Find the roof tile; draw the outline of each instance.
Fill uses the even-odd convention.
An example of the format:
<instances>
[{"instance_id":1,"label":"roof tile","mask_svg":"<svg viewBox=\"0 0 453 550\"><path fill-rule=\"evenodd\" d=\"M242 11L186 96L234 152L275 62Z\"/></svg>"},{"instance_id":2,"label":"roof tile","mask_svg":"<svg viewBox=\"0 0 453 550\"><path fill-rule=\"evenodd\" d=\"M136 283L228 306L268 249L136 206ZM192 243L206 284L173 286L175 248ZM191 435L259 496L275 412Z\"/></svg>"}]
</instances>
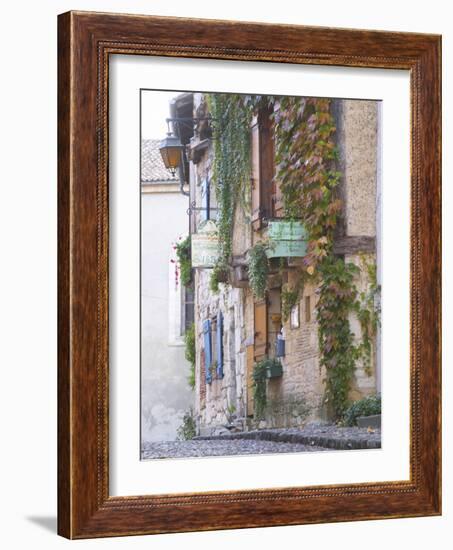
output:
<instances>
[{"instance_id":1,"label":"roof tile","mask_svg":"<svg viewBox=\"0 0 453 550\"><path fill-rule=\"evenodd\" d=\"M159 147L161 140L155 139L143 139L142 142L141 169L141 181L144 183L174 183L178 181L178 177L172 175L170 171L166 169L159 151Z\"/></svg>"}]
</instances>

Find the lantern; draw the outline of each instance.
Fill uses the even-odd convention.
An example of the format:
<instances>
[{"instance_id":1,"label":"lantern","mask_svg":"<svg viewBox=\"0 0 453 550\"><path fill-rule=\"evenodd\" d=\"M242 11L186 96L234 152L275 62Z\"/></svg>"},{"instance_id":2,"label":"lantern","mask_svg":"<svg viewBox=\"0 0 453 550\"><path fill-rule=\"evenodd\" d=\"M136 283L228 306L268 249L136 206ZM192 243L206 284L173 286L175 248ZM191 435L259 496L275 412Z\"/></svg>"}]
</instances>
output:
<instances>
[{"instance_id":1,"label":"lantern","mask_svg":"<svg viewBox=\"0 0 453 550\"><path fill-rule=\"evenodd\" d=\"M175 175L176 171L181 164L182 160L182 154L184 147L181 142L179 138L171 133L168 133L166 138L160 143L159 150L166 168L171 171L172 174Z\"/></svg>"}]
</instances>

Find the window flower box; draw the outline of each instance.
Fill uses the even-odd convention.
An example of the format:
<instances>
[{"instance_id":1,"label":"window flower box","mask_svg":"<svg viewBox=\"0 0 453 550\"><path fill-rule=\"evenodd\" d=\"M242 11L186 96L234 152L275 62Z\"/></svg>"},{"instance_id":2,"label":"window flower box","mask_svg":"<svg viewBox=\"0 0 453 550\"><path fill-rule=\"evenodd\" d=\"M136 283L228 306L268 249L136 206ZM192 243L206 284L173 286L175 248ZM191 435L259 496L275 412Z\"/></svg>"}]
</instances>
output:
<instances>
[{"instance_id":1,"label":"window flower box","mask_svg":"<svg viewBox=\"0 0 453 550\"><path fill-rule=\"evenodd\" d=\"M279 361L275 359L276 360L269 360L267 365L266 376L269 379L277 378L282 376L283 374L283 370L282 365Z\"/></svg>"}]
</instances>

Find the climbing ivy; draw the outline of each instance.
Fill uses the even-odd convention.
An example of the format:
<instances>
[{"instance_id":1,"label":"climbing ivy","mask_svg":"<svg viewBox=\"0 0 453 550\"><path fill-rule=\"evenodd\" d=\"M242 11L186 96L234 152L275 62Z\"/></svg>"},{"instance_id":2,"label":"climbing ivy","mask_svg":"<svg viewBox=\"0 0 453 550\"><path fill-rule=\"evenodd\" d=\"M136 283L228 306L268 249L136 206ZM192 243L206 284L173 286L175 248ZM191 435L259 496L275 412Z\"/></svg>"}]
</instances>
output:
<instances>
[{"instance_id":1,"label":"climbing ivy","mask_svg":"<svg viewBox=\"0 0 453 550\"><path fill-rule=\"evenodd\" d=\"M377 282L377 267L375 262L361 255L361 270L367 272L367 288L359 294L355 307L357 316L361 326L361 331L362 339L358 348L359 354L362 359L365 371L369 376L371 373L371 361L373 350L373 345L380 322L380 286Z\"/></svg>"},{"instance_id":2,"label":"climbing ivy","mask_svg":"<svg viewBox=\"0 0 453 550\"><path fill-rule=\"evenodd\" d=\"M208 106L215 123L213 168L214 182L219 212L218 218L219 232L222 237L219 243L219 266L213 273L212 287L218 290L219 274L230 261L235 208L239 201L246 205L250 192L250 152L249 129L252 116L262 107L272 108L275 132L276 179L280 184L286 219L302 220L308 235L307 253L304 257L300 283L291 289L284 289L283 298L284 318L288 318L290 309L298 299L301 285L310 279L319 283L317 313L320 361L326 370L326 399L331 405L336 417L340 418L348 406L348 397L357 360L363 358L365 368L369 371L373 340L379 321L379 309L377 305L379 290L372 267L366 267L371 282L366 292L358 293L355 282L361 268L333 254L334 231L341 215L342 203L336 191L342 174L335 168L338 157L335 141L336 129L329 99L315 98L260 96L241 96L233 94L209 94ZM264 297L269 266L263 244L258 244L249 251L249 275L250 285L256 298ZM362 342L356 343L348 319L354 311L362 327ZM258 395L262 389L258 382Z\"/></svg>"},{"instance_id":3,"label":"climbing ivy","mask_svg":"<svg viewBox=\"0 0 453 550\"><path fill-rule=\"evenodd\" d=\"M249 284L256 299L260 300L264 298L266 289L267 278L269 271L269 262L266 253L266 246L262 243L256 243L248 252L248 272Z\"/></svg>"},{"instance_id":4,"label":"climbing ivy","mask_svg":"<svg viewBox=\"0 0 453 550\"><path fill-rule=\"evenodd\" d=\"M220 289L219 286L220 283L226 283L228 280L228 266L218 261L214 266L211 273L209 285L210 289L214 293L218 293Z\"/></svg>"},{"instance_id":5,"label":"climbing ivy","mask_svg":"<svg viewBox=\"0 0 453 550\"><path fill-rule=\"evenodd\" d=\"M239 201L243 206L247 204L250 186L250 137L249 132L251 117L250 109L244 106L243 97L237 94L227 94L217 93L207 95L207 102L209 111L213 119L214 128L213 137L213 183L216 196L218 212L218 231L222 238L219 241L219 265L224 266L229 264L232 252L232 239L234 224L234 212ZM218 289L218 283L214 280L213 287Z\"/></svg>"},{"instance_id":6,"label":"climbing ivy","mask_svg":"<svg viewBox=\"0 0 453 550\"><path fill-rule=\"evenodd\" d=\"M299 298L299 289L297 286L292 289L287 286L283 286L281 293L281 304L282 318L283 322L288 321L291 313L292 308L296 305Z\"/></svg>"},{"instance_id":7,"label":"climbing ivy","mask_svg":"<svg viewBox=\"0 0 453 550\"><path fill-rule=\"evenodd\" d=\"M353 280L359 271L356 265L330 255L319 265L321 279L319 289L319 299L317 307L318 337L321 364L326 368L326 403L331 406L336 418L341 418L349 403L348 397L354 373L358 352L350 326L349 315L356 305L357 290Z\"/></svg>"},{"instance_id":8,"label":"climbing ivy","mask_svg":"<svg viewBox=\"0 0 453 550\"><path fill-rule=\"evenodd\" d=\"M281 304L282 318L283 322L288 321L291 313L292 308L296 305L300 298L303 293L305 277L301 276L293 287L291 287L287 284L283 285L281 293Z\"/></svg>"},{"instance_id":9,"label":"climbing ivy","mask_svg":"<svg viewBox=\"0 0 453 550\"><path fill-rule=\"evenodd\" d=\"M355 282L360 270L356 265L334 255L333 250L334 231L341 213L342 203L336 192L341 176L335 165L338 155L335 143L335 128L330 99L282 97L274 101L274 115L276 142L277 177L282 192L285 214L288 218L302 220L308 234L307 254L304 258L304 271L301 278L313 277L319 281L317 314L320 361L326 370L326 402L330 404L336 417L341 418L349 403L348 397L357 360L362 357L365 367L369 372L372 344L379 317L375 304L379 288L374 279L367 293L358 293ZM349 320L352 312L356 313L362 328L362 341L356 344ZM295 290L287 298L295 299ZM373 275L370 267L368 274Z\"/></svg>"},{"instance_id":10,"label":"climbing ivy","mask_svg":"<svg viewBox=\"0 0 453 550\"><path fill-rule=\"evenodd\" d=\"M191 389L195 389L196 382L195 377L196 350L195 326L193 322L186 331L184 335L185 351L185 356L186 360L190 363L190 369L188 379L188 383Z\"/></svg>"},{"instance_id":11,"label":"climbing ivy","mask_svg":"<svg viewBox=\"0 0 453 550\"><path fill-rule=\"evenodd\" d=\"M319 266L321 281L318 289L320 297L317 308L318 334L321 362L326 368L326 401L331 404L337 418L341 418L349 405L348 395L357 361L360 359L367 374L371 375L371 361L374 339L380 322L379 289L376 278L376 264L363 259L361 268L352 262L347 262L330 254ZM357 343L350 328L349 318L351 313L355 313L361 325L361 338ZM363 269L367 274L367 290L359 292L355 282Z\"/></svg>"},{"instance_id":12,"label":"climbing ivy","mask_svg":"<svg viewBox=\"0 0 453 550\"><path fill-rule=\"evenodd\" d=\"M259 419L263 418L265 412L267 401L266 384L268 365L269 360L265 359L255 364L254 366L252 375L253 381L254 409L255 417Z\"/></svg>"},{"instance_id":13,"label":"climbing ivy","mask_svg":"<svg viewBox=\"0 0 453 550\"><path fill-rule=\"evenodd\" d=\"M174 245L174 249L175 248L180 270L180 278L183 285L186 286L190 285L192 278L191 248L191 239L190 235L184 239Z\"/></svg>"},{"instance_id":14,"label":"climbing ivy","mask_svg":"<svg viewBox=\"0 0 453 550\"><path fill-rule=\"evenodd\" d=\"M334 161L337 157L334 139L335 128L333 116L330 112L330 100L314 98L282 97L275 101L274 110L276 149L277 177L283 197L285 216L291 219L298 219L302 221L308 233L307 254L304 258L304 266L309 274L313 274L318 263L332 253L333 233L342 204L336 193L336 188L340 180L341 173L335 169Z\"/></svg>"}]
</instances>

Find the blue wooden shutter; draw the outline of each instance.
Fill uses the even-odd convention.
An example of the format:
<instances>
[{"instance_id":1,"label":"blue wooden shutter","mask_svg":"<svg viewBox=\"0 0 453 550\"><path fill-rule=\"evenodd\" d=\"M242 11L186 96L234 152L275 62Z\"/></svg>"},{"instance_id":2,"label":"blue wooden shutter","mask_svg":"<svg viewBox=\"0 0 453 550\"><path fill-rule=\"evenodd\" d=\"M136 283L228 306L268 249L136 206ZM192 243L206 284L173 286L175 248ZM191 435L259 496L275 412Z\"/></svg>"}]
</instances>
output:
<instances>
[{"instance_id":1,"label":"blue wooden shutter","mask_svg":"<svg viewBox=\"0 0 453 550\"><path fill-rule=\"evenodd\" d=\"M217 355L217 374L218 378L223 378L224 375L223 370L223 315L220 310L217 315L216 345Z\"/></svg>"},{"instance_id":2,"label":"blue wooden shutter","mask_svg":"<svg viewBox=\"0 0 453 550\"><path fill-rule=\"evenodd\" d=\"M203 322L204 349L205 353L205 374L207 383L211 383L212 379L211 370L212 357L211 340L211 323L209 319L208 319Z\"/></svg>"}]
</instances>

